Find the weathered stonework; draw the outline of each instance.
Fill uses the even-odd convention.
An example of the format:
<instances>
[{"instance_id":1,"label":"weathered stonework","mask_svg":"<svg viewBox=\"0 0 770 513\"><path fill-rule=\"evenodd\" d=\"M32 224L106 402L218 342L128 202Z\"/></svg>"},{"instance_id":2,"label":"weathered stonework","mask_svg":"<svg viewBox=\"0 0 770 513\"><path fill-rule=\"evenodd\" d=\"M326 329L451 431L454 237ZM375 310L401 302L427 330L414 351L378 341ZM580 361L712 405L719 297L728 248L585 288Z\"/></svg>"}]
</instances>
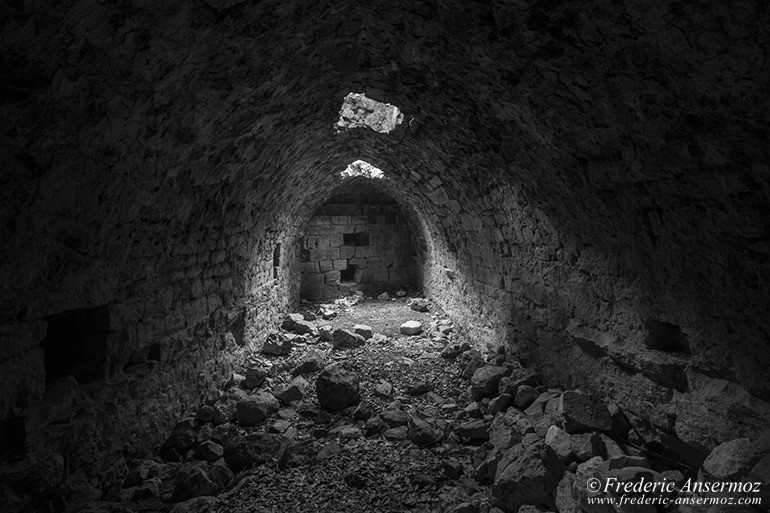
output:
<instances>
[{"instance_id":1,"label":"weathered stonework","mask_svg":"<svg viewBox=\"0 0 770 513\"><path fill-rule=\"evenodd\" d=\"M505 346L539 369L545 381L601 393L649 425L648 440L705 451L734 436L753 436L770 424L770 314L770 249L767 220L770 186L766 49L768 14L761 2L685 3L667 1L559 3L547 8L516 2L313 2L105 3L75 1L8 4L0 17L2 94L0 106L0 419L32 416L47 390L41 344L49 317L80 309L108 308L110 316L103 380L90 384L102 421L85 430L92 439L150 441L141 404L150 396L176 405L161 415L174 417L227 368L231 353L206 346L230 331L239 343L258 345L281 311L299 298L300 257L295 250L308 220L340 188L340 170L362 158L386 172L380 189L396 200L422 243L422 288L484 347ZM362 127L334 134L342 99L352 91L397 106L404 117L398 129L386 134ZM142 392L112 401L123 375L140 362L158 344L162 369L135 380ZM199 384L193 354L206 352L207 377ZM81 463L104 449L85 445ZM49 455L63 453L59 445L43 442ZM210 337L197 337L215 319ZM88 476L91 462L74 469Z\"/></svg>"},{"instance_id":2,"label":"weathered stonework","mask_svg":"<svg viewBox=\"0 0 770 513\"><path fill-rule=\"evenodd\" d=\"M406 286L414 287L417 283L418 261L412 241L411 230L398 204L386 195L372 191L367 194L366 182L359 181L347 193L337 194L321 207L309 221L301 242L300 259L302 265L301 284L301 296L310 299L325 299L342 296L358 290L375 295L384 291L395 291Z\"/></svg>"}]
</instances>

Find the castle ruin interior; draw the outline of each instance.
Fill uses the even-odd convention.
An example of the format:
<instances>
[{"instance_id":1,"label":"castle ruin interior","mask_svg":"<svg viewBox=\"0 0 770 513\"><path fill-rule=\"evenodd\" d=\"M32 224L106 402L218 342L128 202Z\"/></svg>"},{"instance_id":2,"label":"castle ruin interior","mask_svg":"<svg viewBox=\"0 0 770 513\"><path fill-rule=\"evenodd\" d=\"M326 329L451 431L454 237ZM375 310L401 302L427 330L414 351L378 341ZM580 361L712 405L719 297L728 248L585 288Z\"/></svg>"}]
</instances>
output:
<instances>
[{"instance_id":1,"label":"castle ruin interior","mask_svg":"<svg viewBox=\"0 0 770 513\"><path fill-rule=\"evenodd\" d=\"M563 513L763 511L770 502L770 244L770 11L762 0L697 1L663 0L419 0L409 1L215 0L4 0L0 7L0 510L9 512L386 511L478 513ZM741 505L718 501L641 504L598 503L591 479L609 480L673 482L665 500L714 495L685 488L688 481L764 483Z\"/></svg>"}]
</instances>

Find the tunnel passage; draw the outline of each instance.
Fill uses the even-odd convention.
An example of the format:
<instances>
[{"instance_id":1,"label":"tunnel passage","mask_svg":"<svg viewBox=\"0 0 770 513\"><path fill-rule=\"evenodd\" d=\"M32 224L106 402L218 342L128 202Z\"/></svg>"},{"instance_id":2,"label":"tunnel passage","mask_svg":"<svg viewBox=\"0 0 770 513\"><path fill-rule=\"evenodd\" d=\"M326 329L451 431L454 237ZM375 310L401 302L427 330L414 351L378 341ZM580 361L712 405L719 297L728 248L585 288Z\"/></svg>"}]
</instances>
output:
<instances>
[{"instance_id":1,"label":"tunnel passage","mask_svg":"<svg viewBox=\"0 0 770 513\"><path fill-rule=\"evenodd\" d=\"M305 299L327 299L346 295L355 291L373 294L405 288L418 288L418 263L413 237L413 231L402 210L394 198L372 187L369 180L358 179L342 191L335 194L310 218L300 242L301 276L300 296Z\"/></svg>"}]
</instances>

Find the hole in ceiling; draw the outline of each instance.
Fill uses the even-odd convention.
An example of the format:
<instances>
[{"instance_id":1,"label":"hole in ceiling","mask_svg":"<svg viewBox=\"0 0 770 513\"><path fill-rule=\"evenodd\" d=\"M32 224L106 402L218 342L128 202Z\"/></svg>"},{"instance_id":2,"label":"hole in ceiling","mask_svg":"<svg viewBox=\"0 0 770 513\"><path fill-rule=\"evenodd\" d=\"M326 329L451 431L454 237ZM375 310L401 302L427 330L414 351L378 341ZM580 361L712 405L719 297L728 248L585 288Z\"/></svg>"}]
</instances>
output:
<instances>
[{"instance_id":1,"label":"hole in ceiling","mask_svg":"<svg viewBox=\"0 0 770 513\"><path fill-rule=\"evenodd\" d=\"M361 93L350 93L345 97L339 113L340 117L335 126L337 132L350 129L367 127L379 133L388 133L394 130L404 122L404 116L398 107L369 98Z\"/></svg>"},{"instance_id":2,"label":"hole in ceiling","mask_svg":"<svg viewBox=\"0 0 770 513\"><path fill-rule=\"evenodd\" d=\"M363 160L357 160L348 165L347 168L340 173L341 178L360 177L375 179L384 179L385 176L383 171Z\"/></svg>"}]
</instances>

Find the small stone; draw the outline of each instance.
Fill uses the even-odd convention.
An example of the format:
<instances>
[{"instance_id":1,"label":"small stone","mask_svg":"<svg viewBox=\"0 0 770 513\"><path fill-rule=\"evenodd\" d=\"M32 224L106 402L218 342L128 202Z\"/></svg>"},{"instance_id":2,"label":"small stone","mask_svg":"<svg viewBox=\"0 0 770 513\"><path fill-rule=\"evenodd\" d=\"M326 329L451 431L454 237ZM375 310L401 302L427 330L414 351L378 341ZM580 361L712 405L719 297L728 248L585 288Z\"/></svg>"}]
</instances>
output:
<instances>
[{"instance_id":1,"label":"small stone","mask_svg":"<svg viewBox=\"0 0 770 513\"><path fill-rule=\"evenodd\" d=\"M409 416L400 408L400 404L398 401L394 401L384 408L380 414L380 417L389 424L395 426L404 425L409 422Z\"/></svg>"},{"instance_id":2,"label":"small stone","mask_svg":"<svg viewBox=\"0 0 770 513\"><path fill-rule=\"evenodd\" d=\"M556 426L550 426L545 437L545 443L551 447L559 458L565 461L570 460L573 455L573 452L570 435L563 430Z\"/></svg>"},{"instance_id":3,"label":"small stone","mask_svg":"<svg viewBox=\"0 0 770 513\"><path fill-rule=\"evenodd\" d=\"M284 319L281 326L284 330L290 331L294 331L297 323L305 321L304 316L298 313L293 313L287 315Z\"/></svg>"},{"instance_id":4,"label":"small stone","mask_svg":"<svg viewBox=\"0 0 770 513\"><path fill-rule=\"evenodd\" d=\"M488 428L484 421L480 419L472 420L459 425L455 429L455 433L462 439L466 441L471 441L478 440L485 441L489 439L489 433Z\"/></svg>"},{"instance_id":5,"label":"small stone","mask_svg":"<svg viewBox=\"0 0 770 513\"><path fill-rule=\"evenodd\" d=\"M386 381L382 380L375 385L375 391L382 396L390 398L393 394L393 386Z\"/></svg>"},{"instance_id":6,"label":"small stone","mask_svg":"<svg viewBox=\"0 0 770 513\"><path fill-rule=\"evenodd\" d=\"M215 412L215 408L211 405L204 405L197 411L196 417L201 423L211 422L214 420Z\"/></svg>"},{"instance_id":7,"label":"small stone","mask_svg":"<svg viewBox=\"0 0 770 513\"><path fill-rule=\"evenodd\" d=\"M401 324L400 329L400 333L406 335L416 335L422 332L423 328L422 329L422 325L419 321L415 321L411 320L413 321L408 321Z\"/></svg>"},{"instance_id":8,"label":"small stone","mask_svg":"<svg viewBox=\"0 0 770 513\"><path fill-rule=\"evenodd\" d=\"M469 417L474 418L481 418L483 415L481 410L481 406L479 402L472 402L463 409L463 410Z\"/></svg>"},{"instance_id":9,"label":"small stone","mask_svg":"<svg viewBox=\"0 0 770 513\"><path fill-rule=\"evenodd\" d=\"M529 385L524 384L518 387L514 400L514 404L518 409L522 410L526 410L534 401L539 395L536 389Z\"/></svg>"},{"instance_id":10,"label":"small stone","mask_svg":"<svg viewBox=\"0 0 770 513\"><path fill-rule=\"evenodd\" d=\"M360 428L356 426L352 425L344 425L333 428L329 431L329 435L345 439L351 439L358 438L362 436L362 432Z\"/></svg>"},{"instance_id":11,"label":"small stone","mask_svg":"<svg viewBox=\"0 0 770 513\"><path fill-rule=\"evenodd\" d=\"M406 425L401 425L403 426L393 427L385 430L384 435L386 439L395 441L406 440L408 437L408 429Z\"/></svg>"},{"instance_id":12,"label":"small stone","mask_svg":"<svg viewBox=\"0 0 770 513\"><path fill-rule=\"evenodd\" d=\"M365 344L366 340L364 337L351 331L337 328L333 331L332 338L332 345L334 349L347 349L359 347Z\"/></svg>"},{"instance_id":13,"label":"small stone","mask_svg":"<svg viewBox=\"0 0 770 513\"><path fill-rule=\"evenodd\" d=\"M460 461L456 458L450 458L442 461L442 468L444 472L450 479L454 479L460 477L463 473L464 469Z\"/></svg>"},{"instance_id":14,"label":"small stone","mask_svg":"<svg viewBox=\"0 0 770 513\"><path fill-rule=\"evenodd\" d=\"M582 433L580 434L574 434L570 436L572 449L576 459L580 462L582 462L596 456L601 456L603 447L603 444L600 436L595 433Z\"/></svg>"},{"instance_id":15,"label":"small stone","mask_svg":"<svg viewBox=\"0 0 770 513\"><path fill-rule=\"evenodd\" d=\"M292 331L299 335L309 335L314 337L318 335L318 329L315 324L309 321L305 320L297 321Z\"/></svg>"},{"instance_id":16,"label":"small stone","mask_svg":"<svg viewBox=\"0 0 770 513\"><path fill-rule=\"evenodd\" d=\"M331 341L333 336L333 327L329 325L319 327L319 341Z\"/></svg>"},{"instance_id":17,"label":"small stone","mask_svg":"<svg viewBox=\"0 0 770 513\"><path fill-rule=\"evenodd\" d=\"M342 448L336 440L332 440L332 441L325 445L318 453L316 457L320 460L324 460L332 458L336 456L342 452Z\"/></svg>"},{"instance_id":18,"label":"small stone","mask_svg":"<svg viewBox=\"0 0 770 513\"><path fill-rule=\"evenodd\" d=\"M283 439L280 435L272 434L255 433L248 435L235 437L224 447L224 460L230 468L237 472L251 465L260 465L269 461L275 457L282 444Z\"/></svg>"},{"instance_id":19,"label":"small stone","mask_svg":"<svg viewBox=\"0 0 770 513\"><path fill-rule=\"evenodd\" d=\"M353 332L361 336L367 340L373 337L373 331L371 327L367 325L358 324L353 327Z\"/></svg>"},{"instance_id":20,"label":"small stone","mask_svg":"<svg viewBox=\"0 0 770 513\"><path fill-rule=\"evenodd\" d=\"M406 393L412 395L419 395L424 394L430 391L431 387L430 383L422 381L408 385L406 389Z\"/></svg>"},{"instance_id":21,"label":"small stone","mask_svg":"<svg viewBox=\"0 0 770 513\"><path fill-rule=\"evenodd\" d=\"M258 424L274 413L278 411L280 405L278 401L272 394L261 392L248 397L244 401L239 401L236 405L236 410L238 422L242 425L247 426L253 426Z\"/></svg>"},{"instance_id":22,"label":"small stone","mask_svg":"<svg viewBox=\"0 0 770 513\"><path fill-rule=\"evenodd\" d=\"M512 403L513 399L510 394L502 394L497 397L493 398L489 403L488 407L491 414L495 414L506 409Z\"/></svg>"},{"instance_id":23,"label":"small stone","mask_svg":"<svg viewBox=\"0 0 770 513\"><path fill-rule=\"evenodd\" d=\"M245 380L246 379L243 375L233 372L227 382L225 386L225 390L235 387L240 387Z\"/></svg>"},{"instance_id":24,"label":"small stone","mask_svg":"<svg viewBox=\"0 0 770 513\"><path fill-rule=\"evenodd\" d=\"M281 434L288 430L291 426L290 422L283 419L278 419L270 425L269 431L275 433Z\"/></svg>"},{"instance_id":25,"label":"small stone","mask_svg":"<svg viewBox=\"0 0 770 513\"><path fill-rule=\"evenodd\" d=\"M161 480L157 478L153 478L145 481L135 488L134 492L131 497L131 500L138 501L142 501L154 499L158 499L160 496L160 492Z\"/></svg>"},{"instance_id":26,"label":"small stone","mask_svg":"<svg viewBox=\"0 0 770 513\"><path fill-rule=\"evenodd\" d=\"M311 351L310 353L306 354L292 370L292 376L296 376L308 374L318 371L322 368L324 361L323 355L316 351Z\"/></svg>"},{"instance_id":27,"label":"small stone","mask_svg":"<svg viewBox=\"0 0 770 513\"><path fill-rule=\"evenodd\" d=\"M430 302L424 298L412 298L407 301L407 304L412 310L420 312L427 312L430 306Z\"/></svg>"},{"instance_id":28,"label":"small stone","mask_svg":"<svg viewBox=\"0 0 770 513\"><path fill-rule=\"evenodd\" d=\"M478 398L488 397L490 398L498 395L498 386L500 379L510 372L506 367L494 366L484 366L475 370L471 379L471 385L474 395Z\"/></svg>"},{"instance_id":29,"label":"small stone","mask_svg":"<svg viewBox=\"0 0 770 513\"><path fill-rule=\"evenodd\" d=\"M244 384L245 388L252 389L258 387L263 384L267 376L267 370L262 367L252 367L246 371L246 378Z\"/></svg>"},{"instance_id":30,"label":"small stone","mask_svg":"<svg viewBox=\"0 0 770 513\"><path fill-rule=\"evenodd\" d=\"M356 406L354 410L352 415L355 420L366 421L374 415L374 410L370 404L366 402L362 402Z\"/></svg>"},{"instance_id":31,"label":"small stone","mask_svg":"<svg viewBox=\"0 0 770 513\"><path fill-rule=\"evenodd\" d=\"M390 299L390 297L388 293L387 292L383 292L377 296L377 299L380 301L386 301Z\"/></svg>"},{"instance_id":32,"label":"small stone","mask_svg":"<svg viewBox=\"0 0 770 513\"><path fill-rule=\"evenodd\" d=\"M304 398L308 383L305 379L300 376L297 376L288 384L277 387L273 394L278 399L284 404L288 404L294 401L298 401Z\"/></svg>"},{"instance_id":33,"label":"small stone","mask_svg":"<svg viewBox=\"0 0 770 513\"><path fill-rule=\"evenodd\" d=\"M194 452L196 458L202 460L212 462L217 460L223 456L223 448L221 445L209 440L209 441L204 442L195 447Z\"/></svg>"},{"instance_id":34,"label":"small stone","mask_svg":"<svg viewBox=\"0 0 770 513\"><path fill-rule=\"evenodd\" d=\"M373 436L383 432L389 427L379 416L374 416L367 420L364 428L364 432L366 436Z\"/></svg>"},{"instance_id":35,"label":"small stone","mask_svg":"<svg viewBox=\"0 0 770 513\"><path fill-rule=\"evenodd\" d=\"M292 346L291 342L284 336L278 333L270 333L262 346L262 353L275 356L283 356L287 355L291 352Z\"/></svg>"},{"instance_id":36,"label":"small stone","mask_svg":"<svg viewBox=\"0 0 770 513\"><path fill-rule=\"evenodd\" d=\"M411 417L408 424L408 434L409 438L414 444L422 447L436 444L442 439L444 434L442 430L426 421L415 417Z\"/></svg>"},{"instance_id":37,"label":"small stone","mask_svg":"<svg viewBox=\"0 0 770 513\"><path fill-rule=\"evenodd\" d=\"M394 294L398 297L403 297L407 294L405 290L401 289L400 289Z\"/></svg>"}]
</instances>

